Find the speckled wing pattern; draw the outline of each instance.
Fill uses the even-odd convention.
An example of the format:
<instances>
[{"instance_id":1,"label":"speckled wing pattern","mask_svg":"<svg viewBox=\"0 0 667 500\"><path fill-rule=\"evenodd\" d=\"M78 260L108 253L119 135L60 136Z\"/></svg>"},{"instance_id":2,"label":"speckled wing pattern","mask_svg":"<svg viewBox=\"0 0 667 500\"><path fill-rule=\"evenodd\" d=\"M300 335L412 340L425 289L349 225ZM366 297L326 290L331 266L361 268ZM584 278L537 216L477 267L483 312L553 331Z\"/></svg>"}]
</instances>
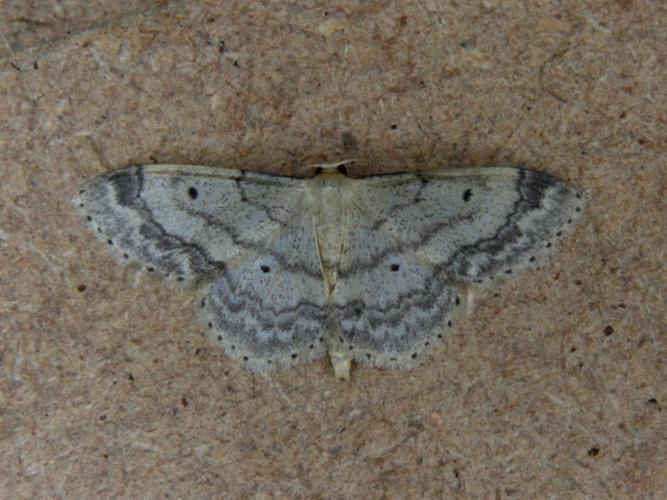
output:
<instances>
[{"instance_id":1,"label":"speckled wing pattern","mask_svg":"<svg viewBox=\"0 0 667 500\"><path fill-rule=\"evenodd\" d=\"M319 339L326 303L318 259L313 242L311 217L298 212L304 180L224 169L175 165L155 165L125 169L94 179L81 189L73 202L97 234L121 260L140 265L145 271L185 285L211 285L200 303L208 335L220 344L228 354L242 360L251 369L260 370L321 356L326 349Z\"/></svg>"},{"instance_id":2,"label":"speckled wing pattern","mask_svg":"<svg viewBox=\"0 0 667 500\"><path fill-rule=\"evenodd\" d=\"M440 170L413 174L398 174L369 177L356 185L358 208L348 222L350 229L346 252L342 259L334 295L334 302L343 338L355 359L379 366L406 366L421 358L421 353L445 334L460 315L465 294L461 293L466 283L486 284L529 267L548 254L553 245L572 228L584 205L581 194L562 181L542 173L514 168Z\"/></svg>"},{"instance_id":3,"label":"speckled wing pattern","mask_svg":"<svg viewBox=\"0 0 667 500\"><path fill-rule=\"evenodd\" d=\"M433 264L420 257L416 245L404 244L392 233L383 229L371 206L361 197L358 202L361 208L349 219L348 239L340 265L333 294L333 303L340 330L341 342L347 346L353 358L373 366L392 367L403 367L414 363L425 349L442 338L445 329L451 328L461 309L461 298L446 275ZM402 199L389 197L385 201Z\"/></svg>"},{"instance_id":4,"label":"speckled wing pattern","mask_svg":"<svg viewBox=\"0 0 667 500\"><path fill-rule=\"evenodd\" d=\"M94 230L118 258L173 281L202 286L204 291L200 306L208 335L251 370L264 371L318 358L331 348L330 337L334 337L352 358L379 367L407 367L423 357L422 353L446 334L463 308L464 288L470 284L486 285L537 263L570 231L585 205L581 194L564 182L542 173L514 168L459 169L373 176L361 179L342 178L328 185L341 190L336 233L323 231L328 213L311 187L316 181L218 168L175 165L156 165L124 169L91 180L72 201ZM340 234L343 241L325 247L340 248L340 256L322 262L322 237ZM338 268L324 272L329 262L335 262Z\"/></svg>"},{"instance_id":5,"label":"speckled wing pattern","mask_svg":"<svg viewBox=\"0 0 667 500\"><path fill-rule=\"evenodd\" d=\"M401 174L370 177L359 187L359 197L376 229L390 235L394 242L394 251L404 252L412 249L419 258L436 266L453 280L480 283L527 268L539 258L547 255L553 245L572 229L584 206L583 195L564 182L543 173L517 168L481 168L440 170L415 174Z\"/></svg>"}]
</instances>

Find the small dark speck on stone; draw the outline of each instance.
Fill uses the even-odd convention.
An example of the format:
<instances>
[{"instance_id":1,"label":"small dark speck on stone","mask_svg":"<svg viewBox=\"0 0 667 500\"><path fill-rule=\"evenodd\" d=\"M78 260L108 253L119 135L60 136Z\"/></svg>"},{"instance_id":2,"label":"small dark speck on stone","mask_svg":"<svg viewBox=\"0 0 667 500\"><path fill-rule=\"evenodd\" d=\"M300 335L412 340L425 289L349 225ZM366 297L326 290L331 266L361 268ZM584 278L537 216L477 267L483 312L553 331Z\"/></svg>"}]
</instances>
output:
<instances>
[{"instance_id":1,"label":"small dark speck on stone","mask_svg":"<svg viewBox=\"0 0 667 500\"><path fill-rule=\"evenodd\" d=\"M85 286L87 285L81 284L77 286L77 290L78 292L83 293L86 289L87 287Z\"/></svg>"},{"instance_id":2,"label":"small dark speck on stone","mask_svg":"<svg viewBox=\"0 0 667 500\"><path fill-rule=\"evenodd\" d=\"M395 130L399 127L398 126L397 124L392 124L390 127L390 129Z\"/></svg>"},{"instance_id":3,"label":"small dark speck on stone","mask_svg":"<svg viewBox=\"0 0 667 500\"><path fill-rule=\"evenodd\" d=\"M604 332L605 336L609 336L613 334L614 330L612 326L611 325L607 325L604 330Z\"/></svg>"},{"instance_id":4,"label":"small dark speck on stone","mask_svg":"<svg viewBox=\"0 0 667 500\"><path fill-rule=\"evenodd\" d=\"M128 374L128 379L133 382L135 381L135 378L133 374L131 373Z\"/></svg>"},{"instance_id":5,"label":"small dark speck on stone","mask_svg":"<svg viewBox=\"0 0 667 500\"><path fill-rule=\"evenodd\" d=\"M465 202L469 201L472 195L472 190L470 189L468 189L464 191L462 198Z\"/></svg>"},{"instance_id":6,"label":"small dark speck on stone","mask_svg":"<svg viewBox=\"0 0 667 500\"><path fill-rule=\"evenodd\" d=\"M652 406L657 406L658 404L658 402L656 398L651 398L647 400L647 404L651 405Z\"/></svg>"},{"instance_id":7,"label":"small dark speck on stone","mask_svg":"<svg viewBox=\"0 0 667 500\"><path fill-rule=\"evenodd\" d=\"M352 133L348 132L344 132L342 135L342 140L343 148L347 151L352 151L357 149L358 145L358 141L356 137Z\"/></svg>"},{"instance_id":8,"label":"small dark speck on stone","mask_svg":"<svg viewBox=\"0 0 667 500\"><path fill-rule=\"evenodd\" d=\"M392 264L390 268L392 272L393 271L395 272L398 271L400 269L400 265L398 264Z\"/></svg>"},{"instance_id":9,"label":"small dark speck on stone","mask_svg":"<svg viewBox=\"0 0 667 500\"><path fill-rule=\"evenodd\" d=\"M260 266L262 272L265 273L269 273L270 271L270 267L265 265L261 265L263 266Z\"/></svg>"},{"instance_id":10,"label":"small dark speck on stone","mask_svg":"<svg viewBox=\"0 0 667 500\"><path fill-rule=\"evenodd\" d=\"M590 456L597 456L599 453L600 452L599 448L595 447L593 447L589 449L587 453Z\"/></svg>"},{"instance_id":11,"label":"small dark speck on stone","mask_svg":"<svg viewBox=\"0 0 667 500\"><path fill-rule=\"evenodd\" d=\"M198 192L196 188L192 187L191 186L188 190L188 194L191 199L197 199L198 195Z\"/></svg>"},{"instance_id":12,"label":"small dark speck on stone","mask_svg":"<svg viewBox=\"0 0 667 500\"><path fill-rule=\"evenodd\" d=\"M189 403L188 402L188 401L184 396L181 400L181 404L183 407L187 407Z\"/></svg>"}]
</instances>

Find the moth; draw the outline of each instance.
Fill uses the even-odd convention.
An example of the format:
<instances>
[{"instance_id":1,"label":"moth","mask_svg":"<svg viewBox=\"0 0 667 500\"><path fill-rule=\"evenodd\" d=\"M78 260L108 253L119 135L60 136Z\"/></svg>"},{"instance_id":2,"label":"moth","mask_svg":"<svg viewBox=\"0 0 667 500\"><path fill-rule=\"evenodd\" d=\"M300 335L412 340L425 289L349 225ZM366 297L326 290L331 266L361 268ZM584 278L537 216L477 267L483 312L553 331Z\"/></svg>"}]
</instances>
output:
<instances>
[{"instance_id":1,"label":"moth","mask_svg":"<svg viewBox=\"0 0 667 500\"><path fill-rule=\"evenodd\" d=\"M249 369L260 373L289 367L329 354L336 378L348 379L352 360L378 367L410 367L422 360L426 352L453 328L464 307L467 286L485 285L539 263L574 226L585 206L585 196L565 182L543 173L520 168L461 168L349 178L342 164L323 165L313 177L299 178L220 168L167 164L132 167L102 175L87 183L74 198L72 203L94 232L121 261L134 264L173 283L200 288L201 298L197 305L208 336Z\"/></svg>"}]
</instances>

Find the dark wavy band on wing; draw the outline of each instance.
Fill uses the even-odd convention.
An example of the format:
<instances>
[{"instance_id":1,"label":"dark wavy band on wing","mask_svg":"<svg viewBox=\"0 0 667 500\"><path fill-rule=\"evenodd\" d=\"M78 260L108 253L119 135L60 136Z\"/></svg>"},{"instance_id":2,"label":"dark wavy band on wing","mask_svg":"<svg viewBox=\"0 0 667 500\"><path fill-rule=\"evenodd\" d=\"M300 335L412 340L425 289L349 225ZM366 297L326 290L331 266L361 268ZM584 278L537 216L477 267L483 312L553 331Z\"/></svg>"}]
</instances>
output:
<instances>
[{"instance_id":1,"label":"dark wavy band on wing","mask_svg":"<svg viewBox=\"0 0 667 500\"><path fill-rule=\"evenodd\" d=\"M376 363L381 365L392 364L391 356L403 357L414 354L414 357L438 335L436 330L451 327L463 300L456 290L449 286L442 275L433 275L426 279L423 287L409 290L401 294L390 303L383 306L372 306L373 296L365 299L355 299L344 305L335 305L335 311L339 321L343 339L350 345L355 357L364 360L368 351L369 358L379 353L388 355L386 362Z\"/></svg>"},{"instance_id":2,"label":"dark wavy band on wing","mask_svg":"<svg viewBox=\"0 0 667 500\"><path fill-rule=\"evenodd\" d=\"M199 279L217 272L223 268L224 263L212 257L203 246L171 233L157 220L153 211L143 199L144 180L143 167L132 167L96 178L79 193L80 207L86 211L88 221L95 225L98 235L103 235L110 245L118 247L126 260L136 261L145 266L148 272L157 272L166 275L174 275L178 280L191 279L195 277Z\"/></svg>"},{"instance_id":3,"label":"dark wavy band on wing","mask_svg":"<svg viewBox=\"0 0 667 500\"><path fill-rule=\"evenodd\" d=\"M572 227L573 217L581 211L581 195L562 181L543 173L517 168L517 177L516 188L519 195L512 208L504 217L503 223L498 227L492 236L480 239L459 249L445 262L438 266L439 270L449 273L453 279L468 278L476 278L500 274L513 274L513 266L525 267L552 246L552 242L561 239L564 233Z\"/></svg>"},{"instance_id":4,"label":"dark wavy band on wing","mask_svg":"<svg viewBox=\"0 0 667 500\"><path fill-rule=\"evenodd\" d=\"M202 304L207 312L208 327L213 335L217 335L216 340L221 343L225 351L257 366L268 361L301 357L320 355L324 352L322 329L327 313L323 299L319 304L305 299L293 300L288 304L279 305L269 300L262 290L250 289L238 285L229 272L225 271L212 286Z\"/></svg>"}]
</instances>

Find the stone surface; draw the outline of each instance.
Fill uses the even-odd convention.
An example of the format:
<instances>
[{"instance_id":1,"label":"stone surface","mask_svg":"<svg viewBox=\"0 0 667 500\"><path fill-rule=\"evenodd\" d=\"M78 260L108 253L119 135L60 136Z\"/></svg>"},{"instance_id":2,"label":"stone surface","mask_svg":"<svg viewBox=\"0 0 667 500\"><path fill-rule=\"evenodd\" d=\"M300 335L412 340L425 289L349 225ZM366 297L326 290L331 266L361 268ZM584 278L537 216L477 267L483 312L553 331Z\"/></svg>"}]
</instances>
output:
<instances>
[{"instance_id":1,"label":"stone surface","mask_svg":"<svg viewBox=\"0 0 667 500\"><path fill-rule=\"evenodd\" d=\"M502 2L324 2L263 5L243 2L172 3L76 32L55 43L5 53L0 70L0 370L0 493L15 497L171 496L324 497L515 497L663 498L667 496L665 296L665 143L667 7L658 2ZM291 174L303 164L358 158L348 169L362 174L440 166L529 165L591 192L586 216L544 267L474 296L475 310L429 361L407 372L355 367L350 384L336 383L325 360L266 377L250 374L202 337L193 312L194 293L170 289L100 257L100 249L68 204L82 181L127 165L156 162L218 165Z\"/></svg>"}]
</instances>

